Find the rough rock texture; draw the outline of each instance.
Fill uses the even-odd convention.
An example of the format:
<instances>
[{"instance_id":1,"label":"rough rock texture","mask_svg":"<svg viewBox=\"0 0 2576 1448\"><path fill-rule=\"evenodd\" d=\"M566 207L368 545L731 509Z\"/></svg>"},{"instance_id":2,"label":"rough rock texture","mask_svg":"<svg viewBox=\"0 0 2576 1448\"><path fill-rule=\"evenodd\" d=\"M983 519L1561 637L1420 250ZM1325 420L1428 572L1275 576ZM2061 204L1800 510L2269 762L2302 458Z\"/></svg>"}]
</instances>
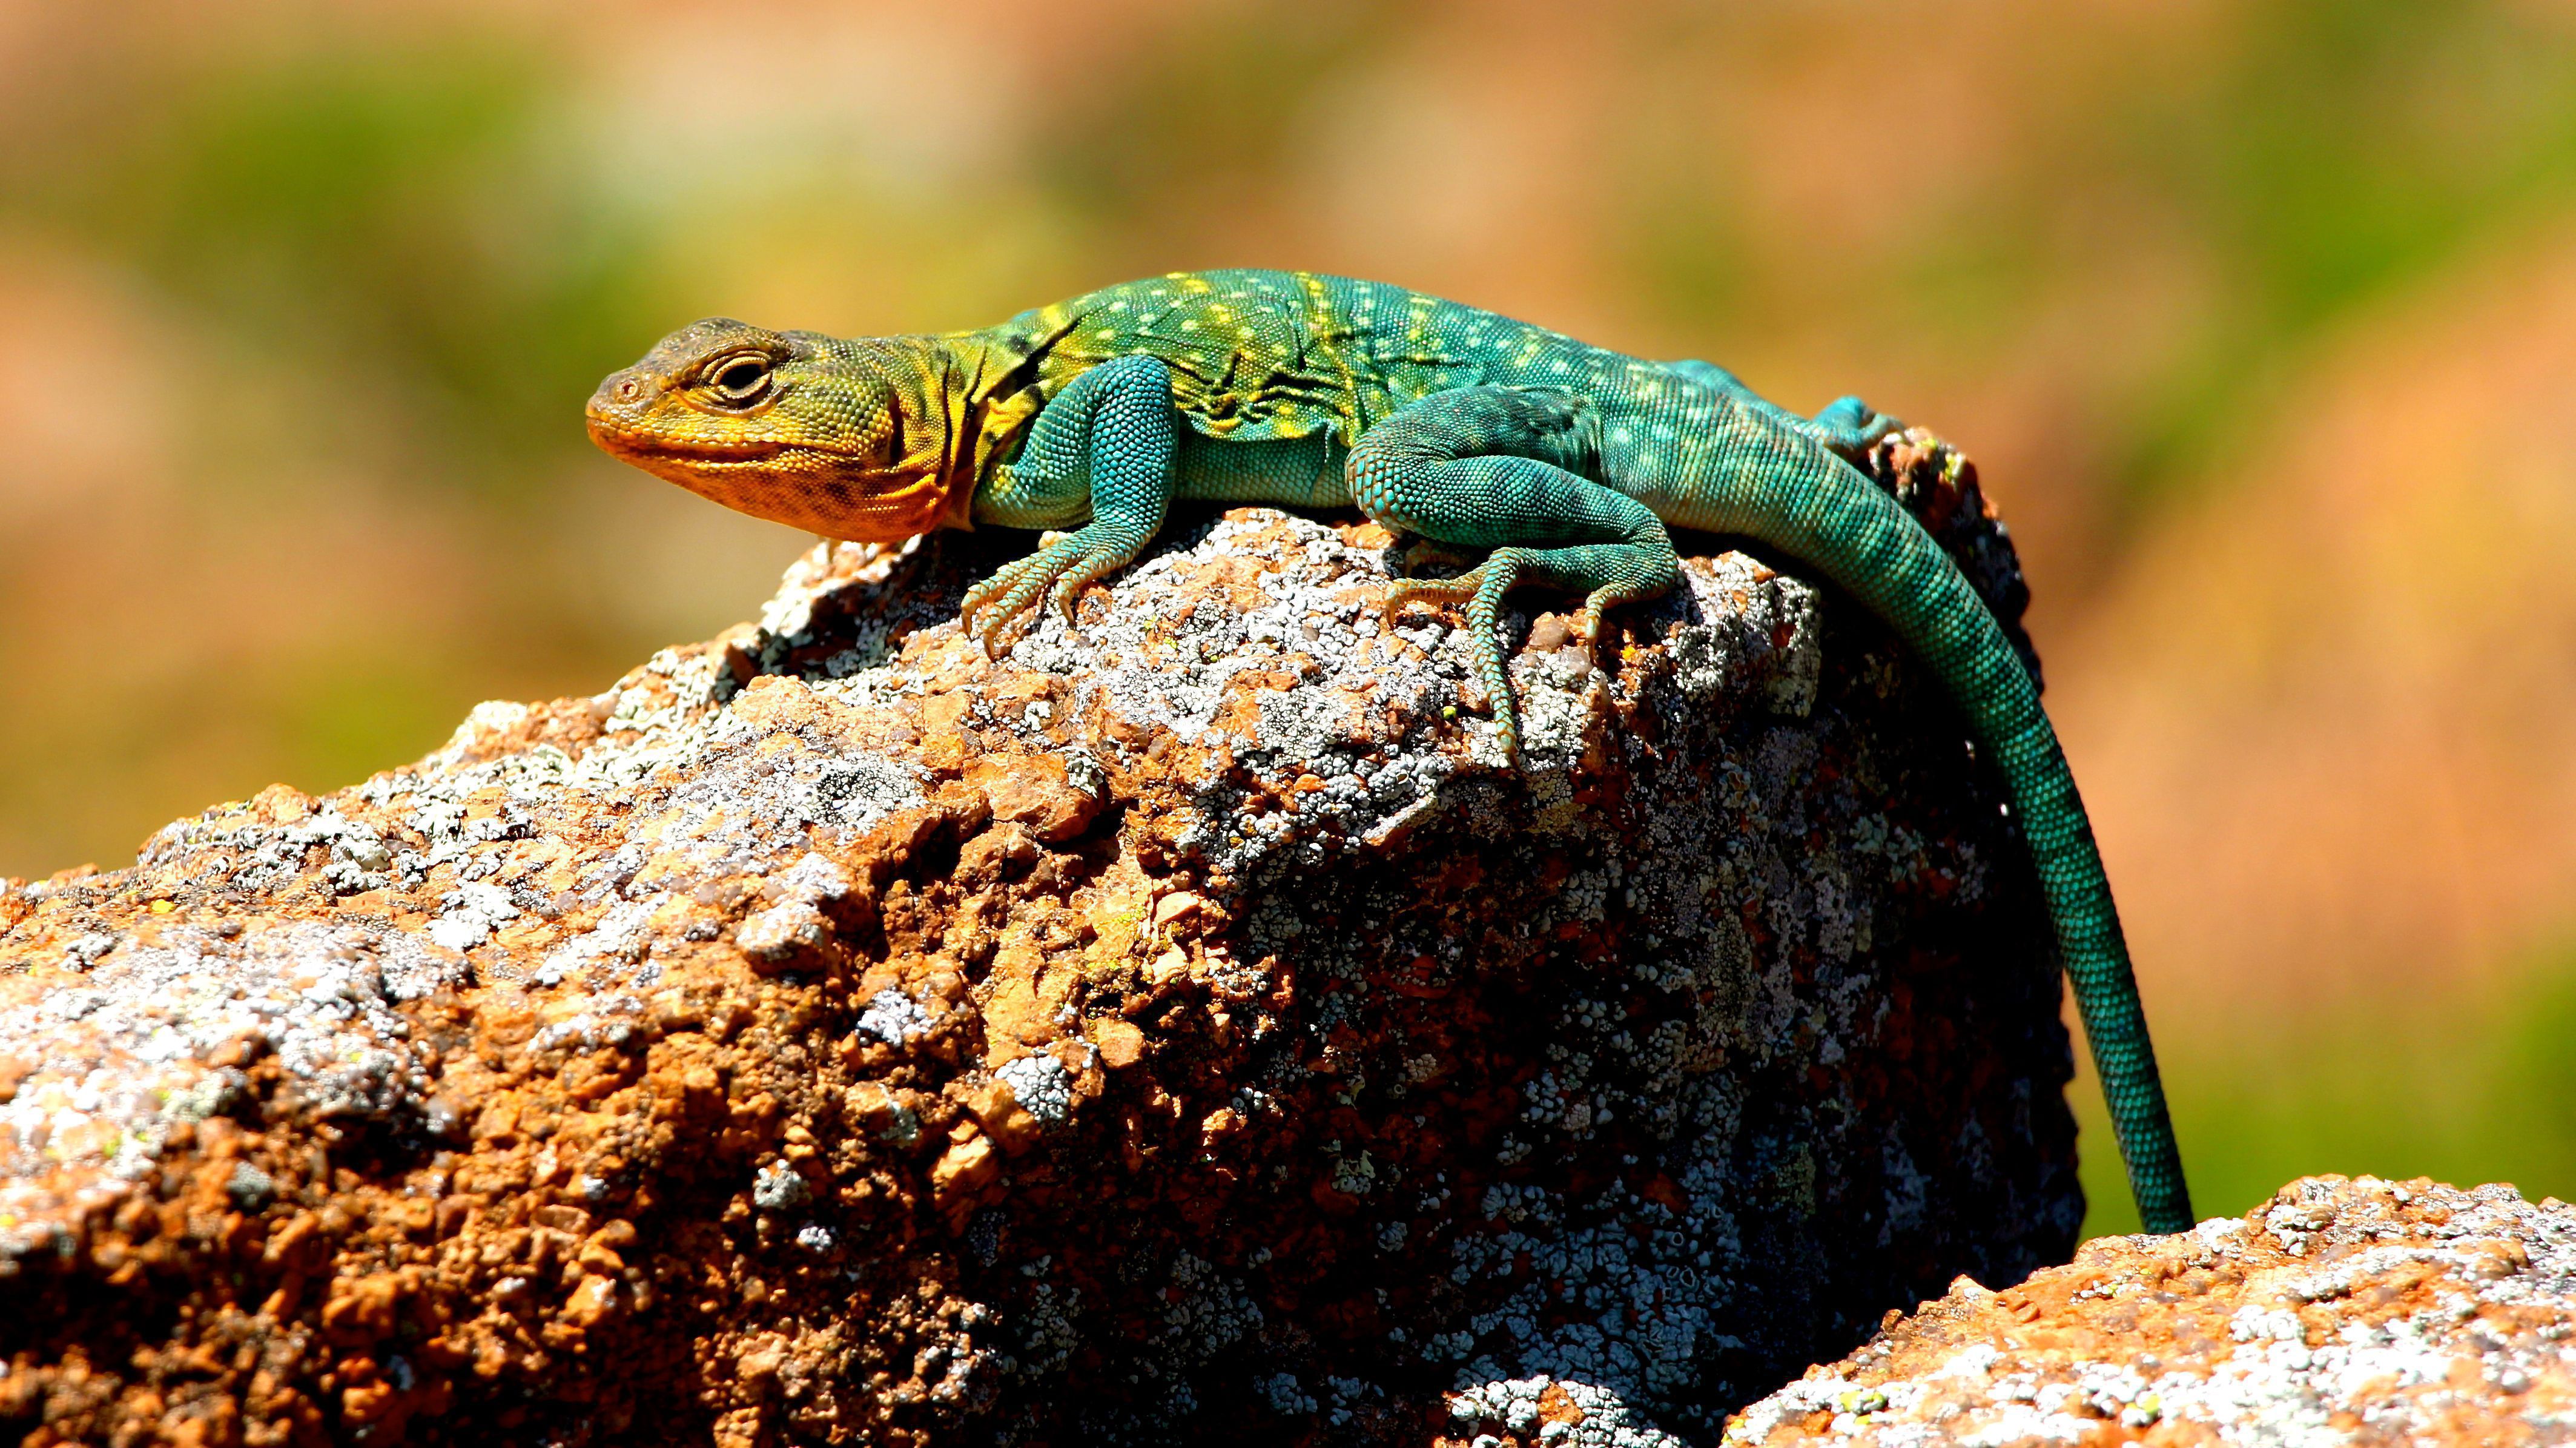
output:
<instances>
[{"instance_id":1,"label":"rough rock texture","mask_svg":"<svg viewBox=\"0 0 2576 1448\"><path fill-rule=\"evenodd\" d=\"M1025 536L809 554L757 626L659 656L595 699L480 707L441 752L324 799L278 788L162 830L131 869L0 889L0 1423L34 1441L877 1443L1255 1441L1422 1444L1460 1432L1447 1393L1580 1399L1601 1442L1708 1441L1727 1412L1962 1272L2005 1282L2070 1251L2079 1214L2058 989L2024 857L1950 711L1872 619L1765 563L1702 540L1684 591L1624 615L1595 663L1545 614L1520 657L1528 756L1501 760L1439 619L1378 624L1390 540L1370 526L1248 510L1176 519L1158 552L990 662L947 622L963 584ZM1919 437L1883 447L1877 468L2017 617L2012 554L1959 460Z\"/></svg>"},{"instance_id":2,"label":"rough rock texture","mask_svg":"<svg viewBox=\"0 0 2576 1448\"><path fill-rule=\"evenodd\" d=\"M1848 1441L1892 1444L2128 1441L2284 1445L2368 1443L2544 1444L2576 1441L2576 1208L2551 1198L2535 1206L2504 1185L2462 1190L2429 1182L2325 1177L2295 1181L2243 1219L2211 1219L2189 1234L2094 1240L2067 1266L2044 1271L1999 1294L1964 1279L1846 1359L1761 1400L1728 1425L1729 1445ZM1606 1441L1570 1402L1553 1404L1560 1442ZM1540 1441L1529 1425L1496 1441Z\"/></svg>"}]
</instances>

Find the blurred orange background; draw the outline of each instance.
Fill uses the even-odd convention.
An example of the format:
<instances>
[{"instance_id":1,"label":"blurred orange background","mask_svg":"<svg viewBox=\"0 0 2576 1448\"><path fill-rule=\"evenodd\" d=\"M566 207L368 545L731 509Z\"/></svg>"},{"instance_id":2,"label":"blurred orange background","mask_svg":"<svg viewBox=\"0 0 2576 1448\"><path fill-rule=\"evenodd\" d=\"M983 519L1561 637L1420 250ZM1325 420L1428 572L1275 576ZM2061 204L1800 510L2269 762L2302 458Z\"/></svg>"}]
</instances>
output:
<instances>
[{"instance_id":1,"label":"blurred orange background","mask_svg":"<svg viewBox=\"0 0 2576 1448\"><path fill-rule=\"evenodd\" d=\"M2013 522L2038 598L2031 621L2132 933L2202 1208L2236 1212L2299 1171L2422 1173L2576 1196L2576 325L2576 8L2560 2L1618 3L589 4L585 3L0 3L0 874L122 862L159 822L279 780L326 790L426 750L478 699L592 693L661 643L703 637L751 612L806 538L707 505L590 451L579 418L589 388L673 325L710 312L852 335L968 326L1123 277L1222 264L1304 267L1401 281L1649 355L1712 357L1801 411L1848 390L1960 441ZM2098 1114L2090 1117L2094 1231L2134 1224Z\"/></svg>"}]
</instances>

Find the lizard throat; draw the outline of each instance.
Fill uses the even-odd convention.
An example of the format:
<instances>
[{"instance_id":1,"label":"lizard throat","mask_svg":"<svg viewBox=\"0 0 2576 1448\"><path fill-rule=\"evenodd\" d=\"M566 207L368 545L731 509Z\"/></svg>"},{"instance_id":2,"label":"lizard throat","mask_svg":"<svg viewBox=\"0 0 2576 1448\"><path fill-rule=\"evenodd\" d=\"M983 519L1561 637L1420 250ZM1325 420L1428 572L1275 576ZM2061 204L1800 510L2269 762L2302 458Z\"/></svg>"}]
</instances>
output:
<instances>
[{"instance_id":1,"label":"lizard throat","mask_svg":"<svg viewBox=\"0 0 2576 1448\"><path fill-rule=\"evenodd\" d=\"M900 477L881 474L852 479L828 468L798 469L730 461L691 460L668 460L651 468L656 474L734 510L835 539L862 542L896 542L932 530L941 523L949 495L936 472Z\"/></svg>"}]
</instances>

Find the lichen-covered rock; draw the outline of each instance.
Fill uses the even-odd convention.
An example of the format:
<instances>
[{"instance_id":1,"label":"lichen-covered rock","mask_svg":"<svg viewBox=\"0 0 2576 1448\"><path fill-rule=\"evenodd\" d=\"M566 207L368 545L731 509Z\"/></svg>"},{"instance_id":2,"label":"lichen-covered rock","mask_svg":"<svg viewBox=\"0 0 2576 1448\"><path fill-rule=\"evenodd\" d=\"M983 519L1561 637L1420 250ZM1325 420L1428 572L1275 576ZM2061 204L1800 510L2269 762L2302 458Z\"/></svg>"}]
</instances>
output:
<instances>
[{"instance_id":1,"label":"lichen-covered rock","mask_svg":"<svg viewBox=\"0 0 2576 1448\"><path fill-rule=\"evenodd\" d=\"M1674 596L1624 613L1596 656L1541 614L1517 663L1528 751L1507 762L1466 686L1454 617L1379 621L1392 541L1371 526L1247 510L1177 519L1156 552L992 662L949 621L964 582L1027 539L955 537L904 552L823 547L798 564L759 625L657 657L597 699L479 708L443 751L324 799L279 788L162 830L131 869L0 889L0 1417L31 1440L875 1443L1261 1441L1430 1444L1486 1411L1506 1433L1576 1404L1604 1442L1707 1441L1730 1410L1962 1272L2004 1282L2070 1250L2079 1215L2058 986L2024 857L1950 710L1876 623L1788 571L1703 541ZM1876 469L2016 614L2011 554L1956 458L1919 437L1883 446Z\"/></svg>"},{"instance_id":2,"label":"lichen-covered rock","mask_svg":"<svg viewBox=\"0 0 2576 1448\"><path fill-rule=\"evenodd\" d=\"M2243 1219L2213 1219L2177 1236L2096 1239L2068 1266L2043 1271L2000 1294L1964 1279L1855 1353L1754 1404L1727 1427L1728 1445L1826 1442L1999 1444L2028 1442L2548 1444L2576 1441L2576 1209L2552 1199L2535 1206L2501 1184L2462 1190L2430 1182L2314 1177L2292 1183Z\"/></svg>"}]
</instances>

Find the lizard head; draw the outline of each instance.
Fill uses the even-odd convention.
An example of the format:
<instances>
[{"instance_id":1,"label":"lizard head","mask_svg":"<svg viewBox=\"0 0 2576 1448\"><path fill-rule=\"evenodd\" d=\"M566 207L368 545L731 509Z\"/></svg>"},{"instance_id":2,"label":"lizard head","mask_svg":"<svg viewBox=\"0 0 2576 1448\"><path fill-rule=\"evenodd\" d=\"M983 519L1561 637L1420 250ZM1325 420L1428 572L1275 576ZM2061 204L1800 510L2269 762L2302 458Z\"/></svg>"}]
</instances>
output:
<instances>
[{"instance_id":1,"label":"lizard head","mask_svg":"<svg viewBox=\"0 0 2576 1448\"><path fill-rule=\"evenodd\" d=\"M847 541L893 542L937 527L951 505L950 423L934 361L924 349L866 339L842 340L802 331L775 332L716 317L692 324L661 340L639 363L606 377L587 405L588 430L600 447L640 468L742 512Z\"/></svg>"}]
</instances>

